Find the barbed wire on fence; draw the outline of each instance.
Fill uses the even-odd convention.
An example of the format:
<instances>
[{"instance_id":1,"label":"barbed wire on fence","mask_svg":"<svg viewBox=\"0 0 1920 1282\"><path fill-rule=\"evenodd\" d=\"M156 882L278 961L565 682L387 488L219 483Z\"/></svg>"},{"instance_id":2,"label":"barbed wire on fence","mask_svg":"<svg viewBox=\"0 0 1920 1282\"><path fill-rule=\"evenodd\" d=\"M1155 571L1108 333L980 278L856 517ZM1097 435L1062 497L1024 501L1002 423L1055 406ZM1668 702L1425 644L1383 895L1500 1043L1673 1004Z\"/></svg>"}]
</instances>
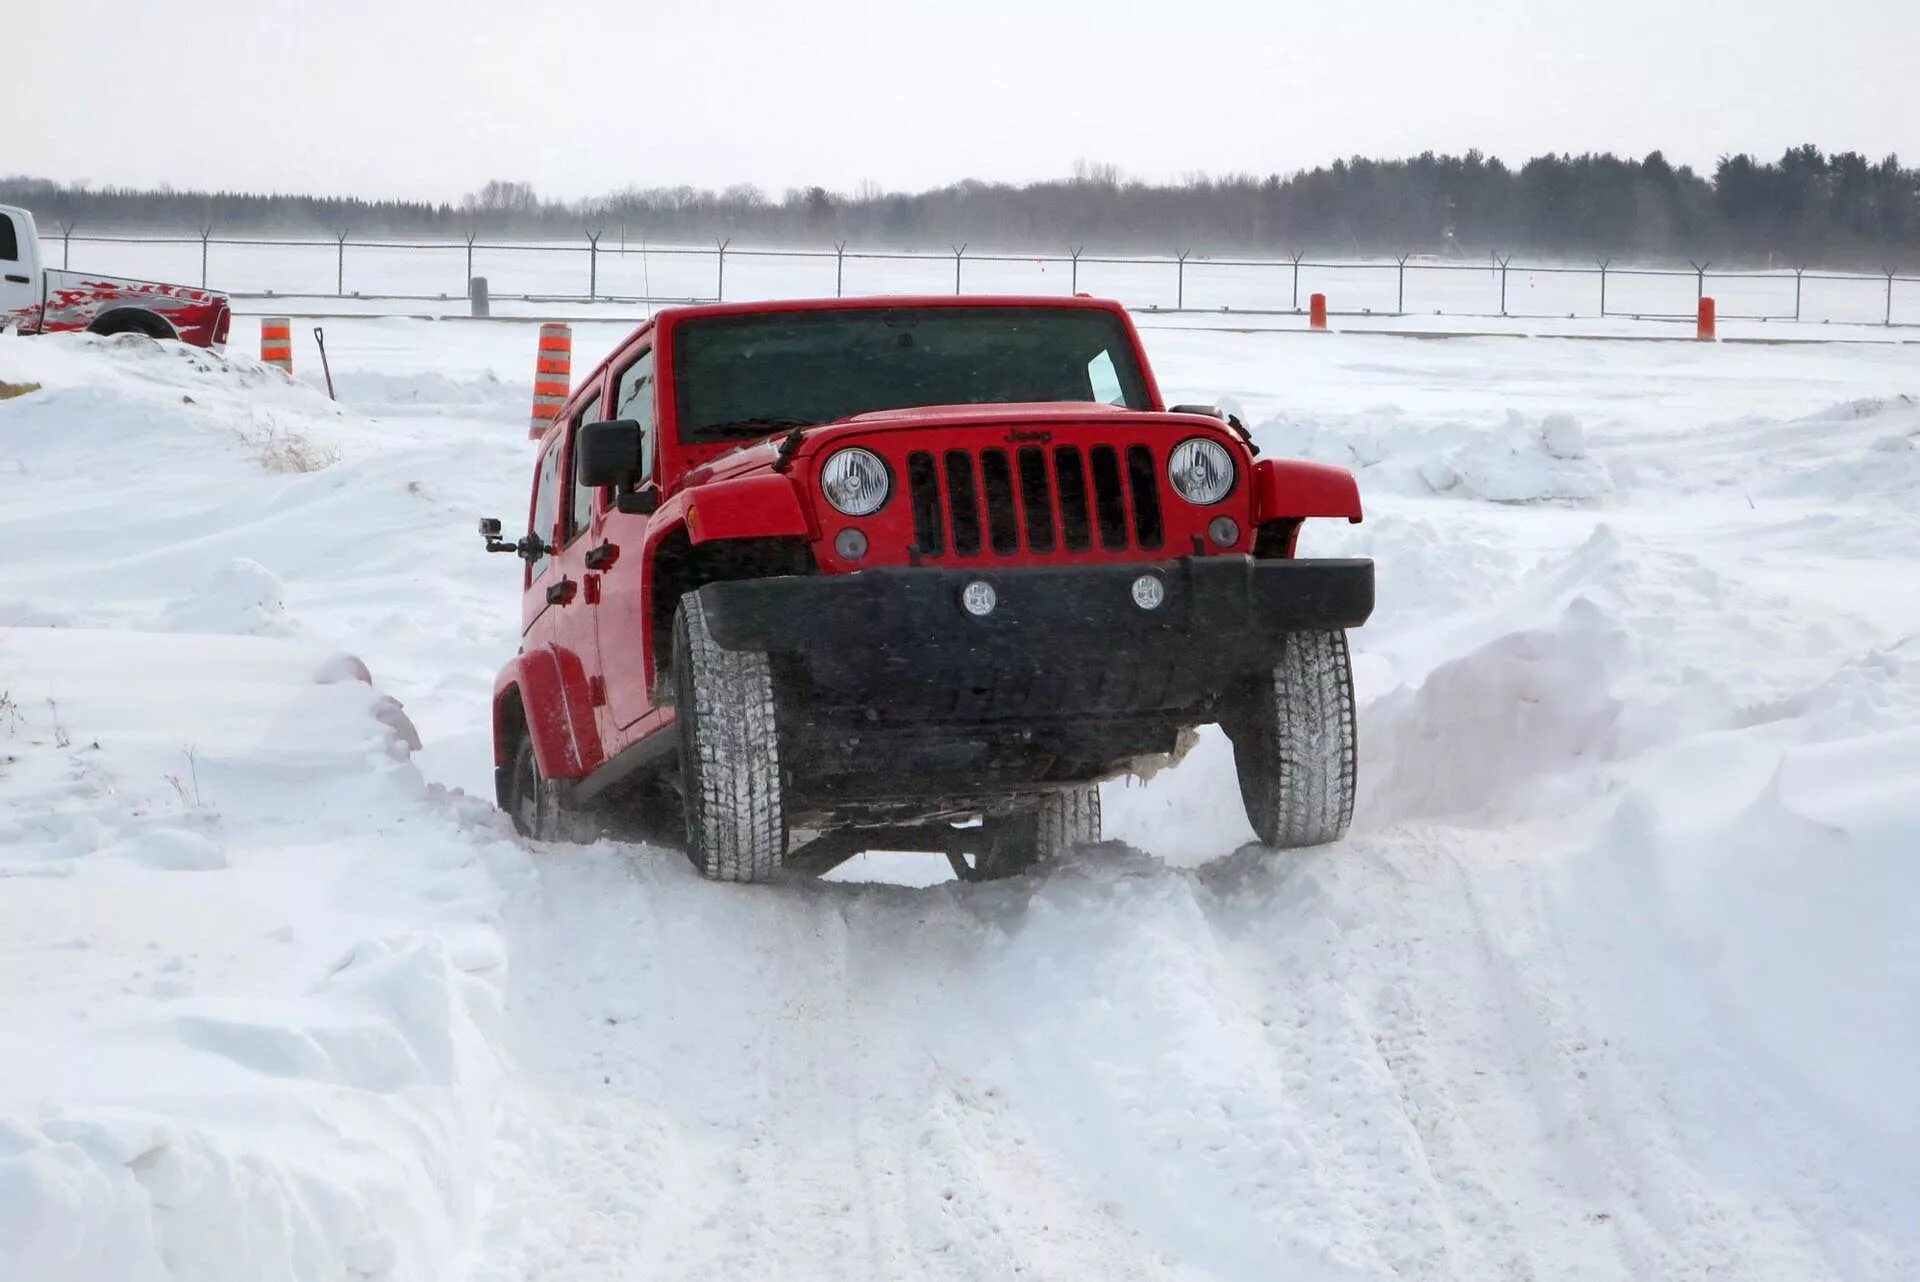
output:
<instances>
[{"instance_id":1,"label":"barbed wire on fence","mask_svg":"<svg viewBox=\"0 0 1920 1282\"><path fill-rule=\"evenodd\" d=\"M1329 293L1334 315L1693 320L1696 301L1712 292L1723 296L1720 319L1920 326L1920 279L1890 266L1878 274L1823 269L1807 264L1775 269L1715 269L1709 261L1686 266L1618 265L1613 257L1596 258L1591 266L1550 261L1528 264L1496 251L1479 263L1402 253L1389 259L1311 259L1302 251L1278 258L1212 255L1182 249L1169 254L1088 254L1082 246L1041 253L982 252L960 242L943 251L855 247L837 240L828 247L734 245L726 237L706 245L636 243L622 227L617 245L602 245L604 228L587 229L579 241L394 240L354 240L345 227L326 237L218 237L209 225L193 236L90 235L65 222L57 227L63 266L70 268L73 245L197 248L201 285L221 284L237 297L326 297L324 288L288 287L286 262L273 265L282 276L256 288L216 280L213 250L326 251L335 296L416 301L465 297L474 278L503 256L570 256L578 261L571 289L558 273L541 273L537 287L503 289L498 296L546 302L650 304L725 300L728 264L833 262L833 293L846 295L848 264L951 264L953 292L1032 292L995 287L999 268L1064 269L1066 292L1080 293L1083 275L1106 269L1122 300L1152 311L1304 314L1303 291ZM461 256L458 287L407 293L402 278L418 283L424 276L378 260L394 254ZM603 259L625 260L640 256L643 290L637 294L603 286ZM684 292L654 293L652 263L654 259L692 261L678 278ZM1632 297L1635 282L1690 284L1686 297L1662 288ZM1516 280L1534 310L1515 309L1513 295ZM1812 309L1809 286L1830 296ZM350 258L356 255L355 285L348 290ZM1481 289L1461 287L1471 277L1484 277ZM1211 273L1236 273L1229 287ZM1845 293L1845 306L1837 310L1830 298ZM1341 303L1341 295L1380 302Z\"/></svg>"}]
</instances>

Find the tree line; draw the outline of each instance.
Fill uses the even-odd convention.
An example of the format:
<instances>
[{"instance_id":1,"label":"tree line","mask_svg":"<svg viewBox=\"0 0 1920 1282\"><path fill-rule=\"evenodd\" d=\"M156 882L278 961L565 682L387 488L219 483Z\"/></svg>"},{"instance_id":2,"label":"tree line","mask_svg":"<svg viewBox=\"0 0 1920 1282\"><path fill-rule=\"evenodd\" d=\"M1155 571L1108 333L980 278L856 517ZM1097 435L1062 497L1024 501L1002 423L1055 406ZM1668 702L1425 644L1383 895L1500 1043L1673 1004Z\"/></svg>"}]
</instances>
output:
<instances>
[{"instance_id":1,"label":"tree line","mask_svg":"<svg viewBox=\"0 0 1920 1282\"><path fill-rule=\"evenodd\" d=\"M1068 178L1023 184L964 181L918 193L886 192L868 183L852 193L800 187L774 197L749 184L712 189L634 186L584 201L545 200L527 183L496 179L457 202L439 203L299 195L66 185L34 177L0 177L0 202L29 207L48 234L67 224L82 233L265 235L452 238L575 237L594 231L665 242L740 238L743 242L918 247L967 243L977 250L1085 247L1090 251L1382 254L1620 256L1646 260L1712 256L1718 261L1812 261L1873 267L1909 263L1920 249L1920 173L1890 156L1874 163L1855 151L1828 154L1809 143L1768 162L1743 154L1722 157L1710 175L1670 163L1657 151L1637 160L1606 153L1538 156L1515 168L1479 152L1383 160L1356 157L1288 175L1199 176L1161 185L1129 179L1112 165L1080 163Z\"/></svg>"}]
</instances>

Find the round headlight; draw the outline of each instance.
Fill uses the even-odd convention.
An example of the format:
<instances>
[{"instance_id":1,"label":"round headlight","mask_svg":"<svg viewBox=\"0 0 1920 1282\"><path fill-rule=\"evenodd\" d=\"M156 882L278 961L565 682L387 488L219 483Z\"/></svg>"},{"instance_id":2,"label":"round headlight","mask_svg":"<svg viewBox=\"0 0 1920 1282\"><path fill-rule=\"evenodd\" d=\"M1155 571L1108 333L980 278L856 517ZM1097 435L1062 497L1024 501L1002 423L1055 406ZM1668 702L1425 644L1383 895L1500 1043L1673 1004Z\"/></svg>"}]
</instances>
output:
<instances>
[{"instance_id":1,"label":"round headlight","mask_svg":"<svg viewBox=\"0 0 1920 1282\"><path fill-rule=\"evenodd\" d=\"M1168 474L1174 488L1184 500L1197 505L1207 505L1219 502L1229 494L1235 482L1235 467L1229 452L1215 441L1205 438L1191 438L1177 445L1169 457Z\"/></svg>"},{"instance_id":2,"label":"round headlight","mask_svg":"<svg viewBox=\"0 0 1920 1282\"><path fill-rule=\"evenodd\" d=\"M890 479L885 464L877 455L863 448L849 448L835 452L825 461L820 474L821 490L829 502L844 515L859 517L873 514L887 501L890 489Z\"/></svg>"}]
</instances>

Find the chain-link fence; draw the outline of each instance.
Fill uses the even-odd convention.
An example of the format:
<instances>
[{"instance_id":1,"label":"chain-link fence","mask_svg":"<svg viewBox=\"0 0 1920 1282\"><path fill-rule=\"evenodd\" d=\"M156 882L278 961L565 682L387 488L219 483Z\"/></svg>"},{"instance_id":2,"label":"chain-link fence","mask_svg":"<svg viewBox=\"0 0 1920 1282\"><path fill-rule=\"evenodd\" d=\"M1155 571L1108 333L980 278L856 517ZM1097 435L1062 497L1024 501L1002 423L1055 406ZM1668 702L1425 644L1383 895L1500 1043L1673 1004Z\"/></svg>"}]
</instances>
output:
<instances>
[{"instance_id":1,"label":"chain-link fence","mask_svg":"<svg viewBox=\"0 0 1920 1282\"><path fill-rule=\"evenodd\" d=\"M911 293L1095 293L1144 309L1265 314L1303 313L1311 293L1327 294L1333 315L1692 320L1700 296L1716 297L1721 320L1920 326L1920 277L1889 268L1878 274L1796 268L1728 270L1703 261L1685 268L1519 261L1505 254L1476 261L1413 255L1354 261L1216 256L1183 251L1165 256L978 252L961 243L945 251L872 250L836 243L827 248L652 244L611 229L568 242L356 241L345 232L327 239L246 239L213 236L137 237L87 235L62 225L51 235L64 265L106 272L214 285L242 298L330 297L417 301L466 298L472 278L483 276L493 297L542 302L652 304L727 299Z\"/></svg>"}]
</instances>

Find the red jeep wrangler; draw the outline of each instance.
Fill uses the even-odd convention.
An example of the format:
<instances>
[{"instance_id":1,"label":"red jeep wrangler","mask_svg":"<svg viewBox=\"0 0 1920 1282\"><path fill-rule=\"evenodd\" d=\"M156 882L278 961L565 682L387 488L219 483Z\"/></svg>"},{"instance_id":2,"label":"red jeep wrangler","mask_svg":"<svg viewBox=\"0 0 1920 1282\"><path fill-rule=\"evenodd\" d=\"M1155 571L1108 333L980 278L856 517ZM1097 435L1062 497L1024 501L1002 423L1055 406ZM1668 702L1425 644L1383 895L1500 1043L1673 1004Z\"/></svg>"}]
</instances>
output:
<instances>
[{"instance_id":1,"label":"red jeep wrangler","mask_svg":"<svg viewBox=\"0 0 1920 1282\"><path fill-rule=\"evenodd\" d=\"M1372 562L1294 557L1298 527L1311 516L1361 520L1356 483L1344 470L1299 461L1261 460L1242 426L1207 407L1165 407L1128 314L1117 302L1055 298L944 297L767 302L668 309L641 327L583 381L539 443L527 536L505 543L497 519L480 523L489 548L524 558L523 642L496 682L493 719L498 803L532 837L587 839L614 826L657 835L677 829L701 874L730 881L825 870L864 849L944 852L965 878L1004 876L1101 834L1097 783L1178 746L1191 727L1218 722L1232 739L1246 814L1263 843L1284 847L1332 841L1348 826L1354 797L1355 721L1346 633L1372 612Z\"/></svg>"}]
</instances>

